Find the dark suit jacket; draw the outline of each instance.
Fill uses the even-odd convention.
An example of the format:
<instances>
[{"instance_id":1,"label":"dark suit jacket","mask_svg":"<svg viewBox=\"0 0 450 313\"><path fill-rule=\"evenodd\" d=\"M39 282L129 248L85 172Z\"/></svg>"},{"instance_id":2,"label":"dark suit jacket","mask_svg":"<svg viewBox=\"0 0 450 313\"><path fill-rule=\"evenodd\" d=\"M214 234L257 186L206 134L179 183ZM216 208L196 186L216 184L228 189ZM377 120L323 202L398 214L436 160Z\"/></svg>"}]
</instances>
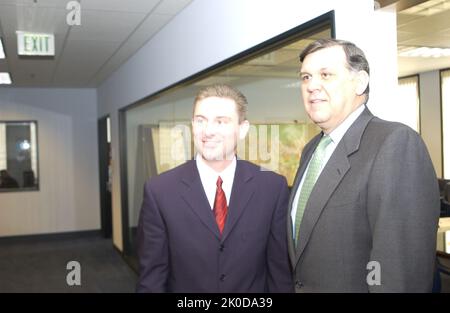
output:
<instances>
[{"instance_id":1,"label":"dark suit jacket","mask_svg":"<svg viewBox=\"0 0 450 313\"><path fill-rule=\"evenodd\" d=\"M384 121L375 117L366 108L343 137L318 179L310 195L300 227L299 242L295 248L292 237L292 221L288 218L288 235L290 260L294 273L297 292L424 292L431 291L436 247L436 237L439 212L439 191L434 169L425 145L419 135L407 126L397 123ZM291 209L296 189L322 134L320 134L305 146L289 203ZM369 261L379 262L381 285L367 285L367 277L373 283L374 266L367 267Z\"/></svg>"},{"instance_id":2,"label":"dark suit jacket","mask_svg":"<svg viewBox=\"0 0 450 313\"><path fill-rule=\"evenodd\" d=\"M138 247L140 274L137 288L139 292L293 292L292 276L289 265L286 238L287 204L289 194L285 178L272 172L264 171L249 162L238 160L229 204L228 215L222 237L220 234L201 182L195 161L191 161L151 179L145 186L144 197L138 228Z\"/></svg>"}]
</instances>

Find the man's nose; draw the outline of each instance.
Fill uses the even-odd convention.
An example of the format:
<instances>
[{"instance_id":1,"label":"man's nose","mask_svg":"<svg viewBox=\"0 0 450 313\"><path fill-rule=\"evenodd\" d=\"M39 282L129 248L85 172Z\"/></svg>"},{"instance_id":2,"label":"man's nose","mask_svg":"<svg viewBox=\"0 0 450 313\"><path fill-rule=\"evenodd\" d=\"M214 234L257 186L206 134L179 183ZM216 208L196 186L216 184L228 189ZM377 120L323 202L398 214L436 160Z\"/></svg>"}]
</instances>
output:
<instances>
[{"instance_id":1,"label":"man's nose","mask_svg":"<svg viewBox=\"0 0 450 313\"><path fill-rule=\"evenodd\" d=\"M321 87L321 82L320 78L315 76L311 76L307 84L307 90L310 92L314 92L315 90L319 90Z\"/></svg>"},{"instance_id":2,"label":"man's nose","mask_svg":"<svg viewBox=\"0 0 450 313\"><path fill-rule=\"evenodd\" d=\"M204 130L205 135L213 135L216 131L216 126L214 122L206 122L206 124Z\"/></svg>"}]
</instances>

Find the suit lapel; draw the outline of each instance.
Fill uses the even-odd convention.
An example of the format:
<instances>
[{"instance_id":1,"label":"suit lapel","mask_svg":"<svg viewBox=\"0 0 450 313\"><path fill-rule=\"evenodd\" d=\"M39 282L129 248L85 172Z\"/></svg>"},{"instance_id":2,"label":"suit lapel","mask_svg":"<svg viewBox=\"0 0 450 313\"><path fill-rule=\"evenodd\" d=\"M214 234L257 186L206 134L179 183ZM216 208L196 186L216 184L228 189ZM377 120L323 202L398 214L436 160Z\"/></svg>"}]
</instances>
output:
<instances>
[{"instance_id":1,"label":"suit lapel","mask_svg":"<svg viewBox=\"0 0 450 313\"><path fill-rule=\"evenodd\" d=\"M349 170L350 166L345 149L340 143L324 168L312 190L308 201L306 205L305 210L300 227L298 244L296 248L296 257L297 261L304 249L309 239L314 227L318 220L322 211L327 203L332 194L341 181L347 171Z\"/></svg>"},{"instance_id":2,"label":"suit lapel","mask_svg":"<svg viewBox=\"0 0 450 313\"><path fill-rule=\"evenodd\" d=\"M299 238L298 244L294 253L290 255L294 265L297 263L305 248L308 242L312 232L322 212L331 196L347 172L351 167L348 157L359 149L362 136L369 122L374 117L367 108L366 108L349 129L339 143L320 175L311 193L307 203L300 227ZM294 190L296 191L299 183L314 150L320 139L318 135L319 139L315 138L315 142L308 158L303 165L303 169L296 179L298 182ZM293 249L293 239L290 247L291 253ZM290 231L292 235L292 226ZM290 203L290 209L292 204Z\"/></svg>"},{"instance_id":3,"label":"suit lapel","mask_svg":"<svg viewBox=\"0 0 450 313\"><path fill-rule=\"evenodd\" d=\"M182 185L182 189L181 196L188 205L191 210L196 214L204 225L219 239L220 237L219 230L216 223L215 219L214 214L211 209L201 181L195 161L188 161L192 164L188 164L184 173L181 179Z\"/></svg>"},{"instance_id":4,"label":"suit lapel","mask_svg":"<svg viewBox=\"0 0 450 313\"><path fill-rule=\"evenodd\" d=\"M223 242L231 232L247 206L256 189L256 185L254 183L252 179L254 175L253 174L249 166L246 165L245 162L238 159L229 203L228 214L223 233L222 240Z\"/></svg>"}]
</instances>

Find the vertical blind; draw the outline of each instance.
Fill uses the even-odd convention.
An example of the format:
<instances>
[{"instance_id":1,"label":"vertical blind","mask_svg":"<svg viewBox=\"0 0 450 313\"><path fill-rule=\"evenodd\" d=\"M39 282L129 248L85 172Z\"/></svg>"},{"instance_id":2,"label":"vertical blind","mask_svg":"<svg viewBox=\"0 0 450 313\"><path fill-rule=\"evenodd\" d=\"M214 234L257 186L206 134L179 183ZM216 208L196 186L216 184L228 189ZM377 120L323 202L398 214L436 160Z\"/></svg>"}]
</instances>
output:
<instances>
[{"instance_id":1,"label":"vertical blind","mask_svg":"<svg viewBox=\"0 0 450 313\"><path fill-rule=\"evenodd\" d=\"M418 76L413 76L409 77L402 78L398 80L398 99L399 103L395 104L403 108L402 111L402 115L404 119L402 122L409 126L413 129L420 133L420 111L419 88L419 81Z\"/></svg>"},{"instance_id":2,"label":"vertical blind","mask_svg":"<svg viewBox=\"0 0 450 313\"><path fill-rule=\"evenodd\" d=\"M442 119L443 153L443 157L444 179L450 179L450 70L446 70L441 72L441 86L442 104L441 102L442 110Z\"/></svg>"},{"instance_id":3,"label":"vertical blind","mask_svg":"<svg viewBox=\"0 0 450 313\"><path fill-rule=\"evenodd\" d=\"M6 125L0 123L0 170L6 170L7 168L7 159L6 140Z\"/></svg>"}]
</instances>

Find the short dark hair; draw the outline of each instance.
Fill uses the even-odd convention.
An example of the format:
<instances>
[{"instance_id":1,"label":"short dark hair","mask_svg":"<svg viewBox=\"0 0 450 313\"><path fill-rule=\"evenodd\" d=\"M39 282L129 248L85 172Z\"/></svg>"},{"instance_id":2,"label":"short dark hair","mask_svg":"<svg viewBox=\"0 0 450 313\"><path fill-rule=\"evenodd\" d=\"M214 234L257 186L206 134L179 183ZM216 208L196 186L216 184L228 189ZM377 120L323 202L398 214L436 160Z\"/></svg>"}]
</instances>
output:
<instances>
[{"instance_id":1,"label":"short dark hair","mask_svg":"<svg viewBox=\"0 0 450 313\"><path fill-rule=\"evenodd\" d=\"M300 57L300 61L302 64L306 56L320 50L331 47L338 46L342 47L346 56L347 65L349 70L353 71L358 72L362 70L366 72L370 76L370 71L369 64L365 55L363 51L353 43L348 41L335 39L320 39L315 41L310 44L301 52ZM369 83L366 89L363 94L367 95L366 96L366 103L369 96Z\"/></svg>"},{"instance_id":2,"label":"short dark hair","mask_svg":"<svg viewBox=\"0 0 450 313\"><path fill-rule=\"evenodd\" d=\"M240 123L246 120L247 106L247 100L245 96L238 90L228 85L224 84L215 84L208 86L204 87L199 90L194 101L194 105L193 110L195 113L196 104L200 101L207 98L212 97L225 98L230 99L234 101L236 105L236 110L238 114Z\"/></svg>"}]
</instances>

